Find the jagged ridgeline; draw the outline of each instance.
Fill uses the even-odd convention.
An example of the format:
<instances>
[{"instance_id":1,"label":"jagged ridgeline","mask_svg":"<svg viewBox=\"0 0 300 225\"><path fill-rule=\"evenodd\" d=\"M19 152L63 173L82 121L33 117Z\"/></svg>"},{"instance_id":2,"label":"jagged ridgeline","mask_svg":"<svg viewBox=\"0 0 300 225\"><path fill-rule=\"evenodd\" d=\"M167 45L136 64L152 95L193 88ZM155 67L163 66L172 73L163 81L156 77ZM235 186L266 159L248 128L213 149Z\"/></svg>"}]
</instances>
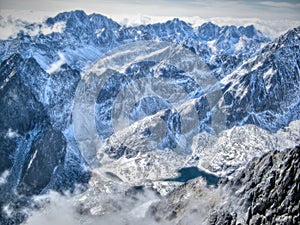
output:
<instances>
[{"instance_id":1,"label":"jagged ridgeline","mask_svg":"<svg viewBox=\"0 0 300 225\"><path fill-rule=\"evenodd\" d=\"M120 206L113 201L114 194L126 192L134 187L151 187L159 196L168 195L158 205L151 209L158 223L172 221L180 224L179 218L184 218L190 207L173 209L174 194L184 192L188 193L199 186L199 191L210 193L202 179L211 176L214 181L223 180L216 190L229 189L240 202L242 212L235 207L229 208L219 205L207 220L212 224L234 224L240 222L250 224L271 223L296 224L299 218L298 209L289 196L299 200L299 172L295 165L299 164L299 149L287 150L283 153L275 152L299 144L300 94L300 28L295 28L274 40L269 39L253 26L218 26L212 23L206 23L196 28L177 18L168 22L130 27L122 26L107 17L96 14L87 15L83 10L61 13L40 23L27 23L18 34L0 42L0 209L0 224L19 224L28 218L22 208L39 206L32 204L34 196L46 194L51 190L61 192L74 191L79 184L82 196L88 196L81 203L85 211L95 216L119 210ZM167 56L158 62L149 60L162 53L158 50L142 57L147 60L129 62L121 69L113 72L96 95L91 109L95 128L90 128L90 122L82 123L80 128L82 133L95 129L97 139L101 140L103 146L97 146L98 154L92 155L98 164L96 168L89 160L78 143L82 141L74 133L74 119L73 109L76 96L84 96L84 92L78 94L78 88L83 81L92 79L91 74L97 74L97 66L110 56L118 57L133 50L121 48L141 41L152 43L168 43L185 49L203 64L214 82L212 86L206 86L195 77L190 77L188 72L169 64L159 67L160 63L167 61ZM132 81L147 81L147 95L135 100L127 116L131 121L116 132L112 119L121 91L132 90ZM174 101L157 94L157 89L163 90L163 83L150 83L157 78L166 79L186 94L174 109ZM189 121L193 111L196 116L195 129L184 142L181 138L185 125L182 115ZM177 171L190 171L181 168L193 168L201 178L190 181L186 177L178 179ZM95 193L111 200L104 209L98 210L103 203L91 200ZM212 125L217 114L222 115L222 128L218 130ZM245 165L255 157L263 156L260 160L253 160L245 170ZM164 138L161 142L153 144L153 137ZM276 196L269 195L275 189L282 191ZM178 151L177 146L189 146L183 151ZM154 210L165 209L164 216ZM215 92L214 104L209 100ZM152 132L153 127L162 132L158 133ZM265 168L266 173L256 174ZM105 191L108 186L111 196ZM283 210L282 205L291 205ZM116 50L123 49L117 55ZM188 57L179 60L188 61ZM238 171L245 171L242 176Z\"/></svg>"}]
</instances>

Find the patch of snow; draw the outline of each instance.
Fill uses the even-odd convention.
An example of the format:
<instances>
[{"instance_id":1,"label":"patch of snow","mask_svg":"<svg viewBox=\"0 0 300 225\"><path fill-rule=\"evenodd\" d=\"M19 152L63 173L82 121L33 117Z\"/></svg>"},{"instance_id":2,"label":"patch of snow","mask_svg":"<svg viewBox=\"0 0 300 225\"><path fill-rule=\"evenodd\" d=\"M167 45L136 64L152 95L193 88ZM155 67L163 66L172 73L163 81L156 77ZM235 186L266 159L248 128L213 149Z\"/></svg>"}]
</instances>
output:
<instances>
[{"instance_id":1,"label":"patch of snow","mask_svg":"<svg viewBox=\"0 0 300 225\"><path fill-rule=\"evenodd\" d=\"M245 47L245 43L243 38L240 38L239 42L236 44L235 45L235 51L237 51L241 50Z\"/></svg>"},{"instance_id":2,"label":"patch of snow","mask_svg":"<svg viewBox=\"0 0 300 225\"><path fill-rule=\"evenodd\" d=\"M50 79L48 79L46 85L44 89L44 98L43 96L44 101L43 102L47 105L48 105L50 101L50 97L51 95L53 90L52 89L50 85L51 85Z\"/></svg>"},{"instance_id":3,"label":"patch of snow","mask_svg":"<svg viewBox=\"0 0 300 225\"><path fill-rule=\"evenodd\" d=\"M261 61L260 61L254 65L251 70L252 71L256 70L263 65Z\"/></svg>"},{"instance_id":4,"label":"patch of snow","mask_svg":"<svg viewBox=\"0 0 300 225\"><path fill-rule=\"evenodd\" d=\"M66 60L64 54L63 54L60 52L58 52L59 58L59 60L51 64L49 68L45 71L50 74L51 74L59 70L62 65L66 63Z\"/></svg>"},{"instance_id":5,"label":"patch of snow","mask_svg":"<svg viewBox=\"0 0 300 225\"><path fill-rule=\"evenodd\" d=\"M7 179L10 173L9 174L9 170L6 170L1 174L0 179L0 186L4 185L7 181Z\"/></svg>"},{"instance_id":6,"label":"patch of snow","mask_svg":"<svg viewBox=\"0 0 300 225\"><path fill-rule=\"evenodd\" d=\"M0 87L0 89L3 89L12 77L15 75L16 71L14 69L9 75L3 82L3 83Z\"/></svg>"},{"instance_id":7,"label":"patch of snow","mask_svg":"<svg viewBox=\"0 0 300 225\"><path fill-rule=\"evenodd\" d=\"M11 204L8 204L2 207L2 211L8 216L6 217L11 217L13 213L14 209L9 205Z\"/></svg>"},{"instance_id":8,"label":"patch of snow","mask_svg":"<svg viewBox=\"0 0 300 225\"><path fill-rule=\"evenodd\" d=\"M95 31L96 37L97 35L98 39L105 30L105 28L101 28L103 29L98 29Z\"/></svg>"},{"instance_id":9,"label":"patch of snow","mask_svg":"<svg viewBox=\"0 0 300 225\"><path fill-rule=\"evenodd\" d=\"M215 44L216 40L211 40L213 41L208 41L207 44L208 47L214 52L218 51L217 50Z\"/></svg>"},{"instance_id":10,"label":"patch of snow","mask_svg":"<svg viewBox=\"0 0 300 225\"><path fill-rule=\"evenodd\" d=\"M264 82L266 86L266 90L269 91L271 87L271 79L273 75L276 71L274 71L272 67L268 70L268 71L264 73L263 78Z\"/></svg>"},{"instance_id":11,"label":"patch of snow","mask_svg":"<svg viewBox=\"0 0 300 225\"><path fill-rule=\"evenodd\" d=\"M226 76L219 82L224 85L225 85L231 82L238 83L239 81L235 79L238 76L242 76L247 73L248 73L248 70L246 69L243 66L239 67L236 71L235 69L234 73Z\"/></svg>"},{"instance_id":12,"label":"patch of snow","mask_svg":"<svg viewBox=\"0 0 300 225\"><path fill-rule=\"evenodd\" d=\"M36 157L38 150L36 149L32 158L30 161L28 166L27 169L28 170L31 166L33 162Z\"/></svg>"}]
</instances>

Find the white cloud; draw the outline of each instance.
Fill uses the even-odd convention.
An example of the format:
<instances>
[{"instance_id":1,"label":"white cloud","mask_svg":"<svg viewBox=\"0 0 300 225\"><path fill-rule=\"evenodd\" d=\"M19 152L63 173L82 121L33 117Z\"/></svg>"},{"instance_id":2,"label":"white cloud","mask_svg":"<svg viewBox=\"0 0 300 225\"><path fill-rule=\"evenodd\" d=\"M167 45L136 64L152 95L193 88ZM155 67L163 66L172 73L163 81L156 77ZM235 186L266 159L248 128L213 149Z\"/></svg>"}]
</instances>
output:
<instances>
[{"instance_id":1,"label":"white cloud","mask_svg":"<svg viewBox=\"0 0 300 225\"><path fill-rule=\"evenodd\" d=\"M52 26L50 27L46 26L46 25L41 28L41 34L42 32L45 36L46 35L50 34L54 32L62 33L64 30L66 26L66 23L64 22L58 22L56 23Z\"/></svg>"},{"instance_id":2,"label":"white cloud","mask_svg":"<svg viewBox=\"0 0 300 225\"><path fill-rule=\"evenodd\" d=\"M181 15L180 13L174 16L168 15L168 13L162 16L144 13L130 13L130 11L125 13L114 13L103 11L104 15L110 17L114 20L122 25L131 26L135 26L143 24L150 24L172 20L175 16L189 23L194 27L199 26L205 22L210 21L219 25L231 25L244 26L252 24L266 35L272 38L275 38L284 33L290 29L300 25L300 16L296 19L281 19L281 15L276 16L279 19L263 19L259 17L250 17L246 15L244 17L237 17L233 15L229 17L228 16L208 17L204 14L200 16L195 15L192 13L188 16ZM17 33L21 30L30 34L31 35L36 35L40 32L44 34L48 34L54 32L62 32L65 28L65 23L57 23L50 27L44 25L40 27L38 26L33 26L31 30L25 30L25 26L31 23L36 22L40 23L50 16L52 17L56 15L56 12L52 11L35 11L37 12L26 10L0 10L0 39L6 39L10 36L15 37ZM261 4L269 4L274 2L265 1ZM223 3L224 7L229 7L228 4ZM92 13L92 10L87 10L87 13ZM233 6L233 0L229 3ZM282 3L284 4L291 5L291 3Z\"/></svg>"},{"instance_id":3,"label":"white cloud","mask_svg":"<svg viewBox=\"0 0 300 225\"><path fill-rule=\"evenodd\" d=\"M70 197L66 196L62 196L57 193L53 192L52 192L45 196L37 198L36 197L36 202L41 202L49 200L51 202L48 204L44 205L44 207L38 211L33 212L32 215L26 223L26 224L33 225L38 225L42 224L47 225L55 224L57 225L74 224L78 224L77 219L78 218L74 217L75 214L75 210L70 199L72 199Z\"/></svg>"},{"instance_id":4,"label":"white cloud","mask_svg":"<svg viewBox=\"0 0 300 225\"><path fill-rule=\"evenodd\" d=\"M61 66L65 63L66 63L66 60L64 55L60 52L58 52L59 58L59 60L51 64L47 70L45 71L50 74L51 74L59 70Z\"/></svg>"},{"instance_id":5,"label":"white cloud","mask_svg":"<svg viewBox=\"0 0 300 225\"><path fill-rule=\"evenodd\" d=\"M271 38L276 38L282 34L283 34L289 30L300 25L300 20L265 20L257 18L244 18L222 17L202 18L198 16L192 16L188 17L182 16L178 19L180 19L190 24L194 27L200 26L206 22L212 22L220 26L230 25L243 26L253 25L267 36ZM173 19L173 17L167 16L154 16L138 14L136 15L112 15L112 19L121 24L127 26L137 26L143 24L152 24L161 22L165 22Z\"/></svg>"},{"instance_id":6,"label":"white cloud","mask_svg":"<svg viewBox=\"0 0 300 225\"><path fill-rule=\"evenodd\" d=\"M10 128L9 128L7 132L5 137L10 138L10 139L13 138L19 137L19 133L18 135L17 131L15 131Z\"/></svg>"},{"instance_id":7,"label":"white cloud","mask_svg":"<svg viewBox=\"0 0 300 225\"><path fill-rule=\"evenodd\" d=\"M0 39L4 40L10 38L15 38L20 31L22 31L27 34L34 36L40 33L42 33L45 35L49 34L53 32L63 32L65 28L66 24L64 22L60 22L56 23L52 26L48 26L44 24L38 24L40 23L50 16L55 16L56 13L45 12L41 12L37 11L37 12L22 10L0 10Z\"/></svg>"},{"instance_id":8,"label":"white cloud","mask_svg":"<svg viewBox=\"0 0 300 225\"><path fill-rule=\"evenodd\" d=\"M258 2L258 4L270 7L283 8L290 8L295 9L293 8L298 8L300 7L300 3L296 3L282 2L266 1L261 1L263 2Z\"/></svg>"},{"instance_id":9,"label":"white cloud","mask_svg":"<svg viewBox=\"0 0 300 225\"><path fill-rule=\"evenodd\" d=\"M6 170L1 174L0 179L0 186L4 185L7 181L7 179L9 175L9 170Z\"/></svg>"},{"instance_id":10,"label":"white cloud","mask_svg":"<svg viewBox=\"0 0 300 225\"><path fill-rule=\"evenodd\" d=\"M114 224L121 225L130 224L153 225L157 224L152 218L148 218L145 214L146 209L147 210L154 198L152 193L146 193L142 198L138 196L132 205L127 203L132 199L123 193L123 199L118 199L119 195L115 195L111 194L112 200L118 201L118 203L122 209L105 214L99 215L92 215L91 213L96 210L96 206L90 209L86 212L82 214L80 203L78 200L81 195L77 196L72 196L67 194L63 196L55 192L51 192L46 195L35 197L35 203L44 207L36 211L27 211L30 215L25 224L30 225L53 225L51 224L60 225L72 224L75 225L81 225L85 224L92 225L109 225ZM86 195L83 199L87 199L91 202L94 201L95 196ZM98 205L98 209L104 206L111 203L103 201ZM97 197L101 198L101 194Z\"/></svg>"},{"instance_id":11,"label":"white cloud","mask_svg":"<svg viewBox=\"0 0 300 225\"><path fill-rule=\"evenodd\" d=\"M10 37L16 37L17 33L24 29L24 26L27 24L23 21L18 19L16 19L10 16L6 17L0 16L0 39L4 40L9 38Z\"/></svg>"}]
</instances>

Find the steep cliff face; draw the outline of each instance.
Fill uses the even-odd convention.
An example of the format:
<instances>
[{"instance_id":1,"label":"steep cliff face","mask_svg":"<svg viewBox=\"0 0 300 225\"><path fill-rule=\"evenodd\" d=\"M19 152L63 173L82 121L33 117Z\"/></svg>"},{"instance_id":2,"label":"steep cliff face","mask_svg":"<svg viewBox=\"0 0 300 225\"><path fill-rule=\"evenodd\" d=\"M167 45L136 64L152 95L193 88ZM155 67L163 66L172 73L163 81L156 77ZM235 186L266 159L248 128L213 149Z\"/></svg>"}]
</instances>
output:
<instances>
[{"instance_id":1,"label":"steep cliff face","mask_svg":"<svg viewBox=\"0 0 300 225\"><path fill-rule=\"evenodd\" d=\"M76 182L80 182L84 183L88 181L88 172L85 172L82 166L84 165L80 153L76 157L75 153L70 153L67 142L68 141L63 132L66 126L65 124L54 121L55 116L67 123L70 116L70 109L64 111L64 107L68 107L67 103L71 103L71 96L68 100L68 86L64 86L60 83L62 79L57 80L57 76L64 76L64 79L72 80L70 74L78 79L79 74L71 70L57 73L50 77L39 65L33 58L23 59L19 54L15 54L1 64L0 115L1 121L0 130L1 146L0 150L1 156L1 174L9 170L5 183L0 186L1 199L0 197L1 206L13 201L21 207L26 206L25 202L20 201L21 195L30 196L43 193L50 188L61 191L71 188ZM56 91L64 92L59 96L53 95L49 96L49 83L56 87L51 88L52 93ZM52 104L58 101L63 104ZM73 86L69 92L75 91ZM70 160L69 154L74 155Z\"/></svg>"},{"instance_id":2,"label":"steep cliff face","mask_svg":"<svg viewBox=\"0 0 300 225\"><path fill-rule=\"evenodd\" d=\"M20 71L16 71L12 69L18 65L22 66L23 61L19 55L11 56L11 59L6 62L2 63L1 70L1 109L1 151L3 157L1 157L1 173L12 166L13 160L11 156L15 151L18 145L17 140L19 133L23 135L30 130L34 128L34 125L42 120L43 116L43 107L36 99L29 89L29 88L23 85L22 77L20 75Z\"/></svg>"}]
</instances>

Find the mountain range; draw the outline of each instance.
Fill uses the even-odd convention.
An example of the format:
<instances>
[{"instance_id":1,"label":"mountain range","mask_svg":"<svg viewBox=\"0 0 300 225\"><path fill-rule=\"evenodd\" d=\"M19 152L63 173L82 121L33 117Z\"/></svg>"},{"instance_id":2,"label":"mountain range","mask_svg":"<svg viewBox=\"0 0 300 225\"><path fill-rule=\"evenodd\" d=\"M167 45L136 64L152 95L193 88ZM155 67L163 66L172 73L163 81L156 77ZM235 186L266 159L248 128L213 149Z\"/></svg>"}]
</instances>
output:
<instances>
[{"instance_id":1,"label":"mountain range","mask_svg":"<svg viewBox=\"0 0 300 225\"><path fill-rule=\"evenodd\" d=\"M78 190L78 183L87 200L81 201L82 207L94 216L116 211L119 206L113 195L119 196L136 186L148 187L167 199L158 204L155 209L165 208L164 204L172 205L173 196L187 187L192 190L202 178L198 178L185 186L166 178L176 177L178 169L196 167L223 180L229 189L249 184L250 180L238 180L239 174L252 159L268 154L278 158L274 151L299 146L300 92L300 26L275 39L271 40L254 27L218 26L212 23L206 23L196 28L176 18L168 22L130 27L122 26L107 17L96 14L87 15L83 10L61 13L40 23L27 24L17 36L0 41L0 170L1 177L0 190L1 221L5 224L19 224L29 216L22 212L23 208L39 208L33 196L46 194L51 190L61 192ZM105 197L109 204L100 210L101 201L92 200L95 195L105 195L107 186L112 194ZM210 221L225 217L238 218L241 214L233 212L212 214ZM248 225L262 207L252 206L251 216L241 215ZM163 215L153 212L157 220L165 220L168 212ZM291 214L292 218L285 221L293 221L298 215ZM299 158L298 150L293 150L295 155ZM250 167L254 172L255 160ZM7 207L14 210L7 214ZM246 208L247 203L241 203Z\"/></svg>"}]
</instances>

